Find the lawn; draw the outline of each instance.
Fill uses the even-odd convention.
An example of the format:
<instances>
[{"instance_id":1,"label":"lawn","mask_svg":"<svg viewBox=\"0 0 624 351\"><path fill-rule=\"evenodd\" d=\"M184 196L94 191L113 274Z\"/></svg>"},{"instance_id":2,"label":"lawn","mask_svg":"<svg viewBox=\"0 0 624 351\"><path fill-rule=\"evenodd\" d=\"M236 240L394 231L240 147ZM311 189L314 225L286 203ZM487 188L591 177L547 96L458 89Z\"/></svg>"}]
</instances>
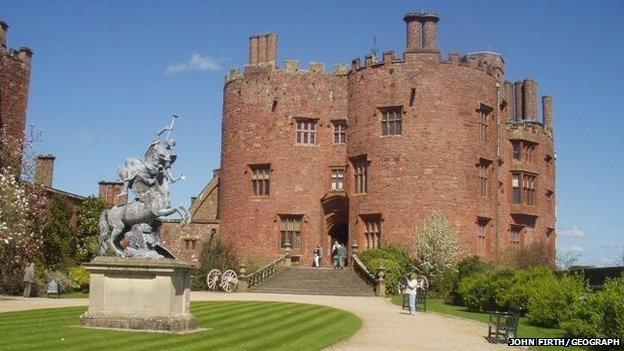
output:
<instances>
[{"instance_id":1,"label":"lawn","mask_svg":"<svg viewBox=\"0 0 624 351\"><path fill-rule=\"evenodd\" d=\"M466 307L446 304L441 299L429 299L427 302L427 307L428 311L460 317L479 321L487 324L489 320L489 314L485 313L468 311ZM519 327L518 331L519 337L552 338L564 337L564 332L560 329L547 328L528 325L525 318L520 318ZM535 347L535 350L562 350L581 351L588 350L587 348L577 347ZM393 303L402 306L402 296L394 296L391 298ZM487 334L487 327L484 325L484 333Z\"/></svg>"},{"instance_id":2,"label":"lawn","mask_svg":"<svg viewBox=\"0 0 624 351\"><path fill-rule=\"evenodd\" d=\"M193 302L190 310L198 319L201 327L213 329L191 334L179 335L125 331L113 331L78 328L79 316L86 311L86 307L48 309L6 313L0 314L0 350L138 350L318 350L351 336L360 328L362 321L355 315L345 311L318 305L276 302L234 301L220 302Z\"/></svg>"}]
</instances>

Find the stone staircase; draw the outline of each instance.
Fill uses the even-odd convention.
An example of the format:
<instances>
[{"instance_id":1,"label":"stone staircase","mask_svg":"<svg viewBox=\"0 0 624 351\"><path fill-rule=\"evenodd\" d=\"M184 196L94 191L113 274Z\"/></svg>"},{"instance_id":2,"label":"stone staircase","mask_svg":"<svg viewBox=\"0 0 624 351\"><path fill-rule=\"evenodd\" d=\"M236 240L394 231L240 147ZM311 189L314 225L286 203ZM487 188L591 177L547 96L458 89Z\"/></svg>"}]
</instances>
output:
<instances>
[{"instance_id":1,"label":"stone staircase","mask_svg":"<svg viewBox=\"0 0 624 351\"><path fill-rule=\"evenodd\" d=\"M351 269L346 268L342 270L338 270L331 268L301 268L285 267L270 277L249 289L250 292L267 293L301 294L318 295L351 296L374 296L373 289Z\"/></svg>"}]
</instances>

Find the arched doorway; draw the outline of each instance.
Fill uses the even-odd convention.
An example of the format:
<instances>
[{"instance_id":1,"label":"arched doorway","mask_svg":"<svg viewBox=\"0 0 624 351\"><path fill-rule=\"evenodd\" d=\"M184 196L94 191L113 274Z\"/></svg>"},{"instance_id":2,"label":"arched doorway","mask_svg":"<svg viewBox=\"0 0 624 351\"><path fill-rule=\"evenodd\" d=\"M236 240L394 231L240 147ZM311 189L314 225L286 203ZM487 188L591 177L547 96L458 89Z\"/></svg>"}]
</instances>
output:
<instances>
[{"instance_id":1,"label":"arched doorway","mask_svg":"<svg viewBox=\"0 0 624 351\"><path fill-rule=\"evenodd\" d=\"M349 249L348 224L348 200L344 193L329 193L321 200L325 219L325 225L327 232L325 252L330 259L324 261L326 265L332 263L331 254L331 246L337 241Z\"/></svg>"}]
</instances>

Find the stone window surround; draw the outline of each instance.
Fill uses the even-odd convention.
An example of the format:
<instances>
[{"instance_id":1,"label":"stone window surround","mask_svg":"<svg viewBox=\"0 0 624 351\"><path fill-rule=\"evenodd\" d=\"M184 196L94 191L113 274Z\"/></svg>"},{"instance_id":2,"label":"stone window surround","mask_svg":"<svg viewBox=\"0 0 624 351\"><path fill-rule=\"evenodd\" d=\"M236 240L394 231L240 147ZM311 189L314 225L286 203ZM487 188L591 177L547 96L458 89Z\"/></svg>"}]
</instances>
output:
<instances>
[{"instance_id":1,"label":"stone window surround","mask_svg":"<svg viewBox=\"0 0 624 351\"><path fill-rule=\"evenodd\" d=\"M252 187L252 197L261 198L267 198L270 194L270 181L271 165L268 163L260 163L258 164L249 164L248 167L251 174L250 178Z\"/></svg>"},{"instance_id":2,"label":"stone window surround","mask_svg":"<svg viewBox=\"0 0 624 351\"><path fill-rule=\"evenodd\" d=\"M381 115L381 130L380 137L401 136L403 133L403 121L405 113L403 106L386 106L382 107L377 107Z\"/></svg>"},{"instance_id":3,"label":"stone window surround","mask_svg":"<svg viewBox=\"0 0 624 351\"><path fill-rule=\"evenodd\" d=\"M318 118L304 117L295 117L295 144L299 146L313 146L317 145L318 141L318 130L319 120Z\"/></svg>"}]
</instances>

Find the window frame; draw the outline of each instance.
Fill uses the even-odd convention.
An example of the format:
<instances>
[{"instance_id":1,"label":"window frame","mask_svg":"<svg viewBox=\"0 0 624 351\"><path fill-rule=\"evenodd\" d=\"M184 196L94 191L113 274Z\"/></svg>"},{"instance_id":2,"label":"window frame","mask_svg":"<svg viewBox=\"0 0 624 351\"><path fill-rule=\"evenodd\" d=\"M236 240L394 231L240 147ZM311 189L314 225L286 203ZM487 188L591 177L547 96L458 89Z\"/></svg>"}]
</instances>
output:
<instances>
[{"instance_id":1,"label":"window frame","mask_svg":"<svg viewBox=\"0 0 624 351\"><path fill-rule=\"evenodd\" d=\"M301 146L312 146L317 145L318 137L317 133L318 129L317 130L318 119L314 118L295 118L295 144Z\"/></svg>"},{"instance_id":2,"label":"window frame","mask_svg":"<svg viewBox=\"0 0 624 351\"><path fill-rule=\"evenodd\" d=\"M489 124L489 116L493 109L494 108L484 104L482 102L477 110L478 116L479 137L479 141L482 143L488 142L489 138L490 131Z\"/></svg>"},{"instance_id":3,"label":"window frame","mask_svg":"<svg viewBox=\"0 0 624 351\"><path fill-rule=\"evenodd\" d=\"M247 166L250 168L251 175L252 195L254 197L270 197L270 183L271 165L265 163L263 164L251 164Z\"/></svg>"},{"instance_id":4,"label":"window frame","mask_svg":"<svg viewBox=\"0 0 624 351\"><path fill-rule=\"evenodd\" d=\"M379 109L381 116L381 136L399 136L403 135L403 129L404 111L403 106L390 106L386 107L380 107Z\"/></svg>"},{"instance_id":5,"label":"window frame","mask_svg":"<svg viewBox=\"0 0 624 351\"><path fill-rule=\"evenodd\" d=\"M367 194L368 190L368 167L370 163L365 155L352 159L353 170L354 174L354 194Z\"/></svg>"},{"instance_id":6,"label":"window frame","mask_svg":"<svg viewBox=\"0 0 624 351\"><path fill-rule=\"evenodd\" d=\"M347 131L348 127L346 119L342 119L338 120L334 120L332 121L333 131L333 144L336 145L341 145L346 144L347 140Z\"/></svg>"},{"instance_id":7,"label":"window frame","mask_svg":"<svg viewBox=\"0 0 624 351\"><path fill-rule=\"evenodd\" d=\"M302 247L303 219L304 215L298 214L278 214L280 220L278 230L279 248L286 248L286 238L290 244L290 248L295 249L299 249Z\"/></svg>"},{"instance_id":8,"label":"window frame","mask_svg":"<svg viewBox=\"0 0 624 351\"><path fill-rule=\"evenodd\" d=\"M346 173L344 167L330 167L330 191L341 192L345 190L345 183ZM334 186L336 183L336 187Z\"/></svg>"},{"instance_id":9,"label":"window frame","mask_svg":"<svg viewBox=\"0 0 624 351\"><path fill-rule=\"evenodd\" d=\"M366 216L362 217L363 225L363 234L366 245L367 250L381 248L381 238L382 232L381 215L376 215L374 216Z\"/></svg>"}]
</instances>

